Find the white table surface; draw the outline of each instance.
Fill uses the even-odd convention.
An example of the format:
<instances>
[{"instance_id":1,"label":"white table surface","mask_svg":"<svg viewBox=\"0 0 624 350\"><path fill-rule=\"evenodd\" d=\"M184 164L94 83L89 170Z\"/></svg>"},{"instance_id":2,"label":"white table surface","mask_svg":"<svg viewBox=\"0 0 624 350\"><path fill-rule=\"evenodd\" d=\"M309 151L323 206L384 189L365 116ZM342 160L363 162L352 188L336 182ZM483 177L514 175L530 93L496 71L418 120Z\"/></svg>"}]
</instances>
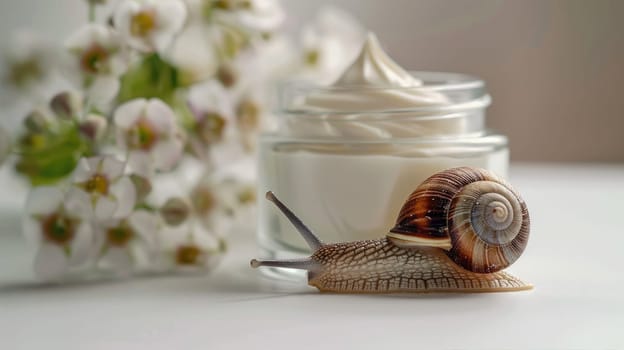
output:
<instances>
[{"instance_id":1,"label":"white table surface","mask_svg":"<svg viewBox=\"0 0 624 350\"><path fill-rule=\"evenodd\" d=\"M249 269L249 259L256 255L252 233L240 233L232 238L229 254L217 270L207 276L185 276L54 286L38 285L32 279L26 245L18 234L17 209L5 208L0 219L0 349L125 349L129 348L156 349L403 349L463 348L472 349L532 348L619 349L624 348L624 173L624 165L539 165L523 164L512 167L511 181L527 201L531 215L532 233L527 251L509 271L535 285L535 289L528 292L464 295L342 295L320 294L313 288L300 284L267 280L256 270ZM3 198L12 193L4 187Z\"/></svg>"}]
</instances>

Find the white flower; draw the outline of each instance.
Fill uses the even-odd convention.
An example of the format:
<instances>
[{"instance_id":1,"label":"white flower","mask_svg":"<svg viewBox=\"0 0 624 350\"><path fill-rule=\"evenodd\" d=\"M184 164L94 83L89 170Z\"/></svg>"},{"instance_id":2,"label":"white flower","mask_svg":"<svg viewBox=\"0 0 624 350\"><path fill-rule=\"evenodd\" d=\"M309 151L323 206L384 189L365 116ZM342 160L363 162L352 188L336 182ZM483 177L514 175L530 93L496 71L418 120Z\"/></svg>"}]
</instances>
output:
<instances>
[{"instance_id":1,"label":"white flower","mask_svg":"<svg viewBox=\"0 0 624 350\"><path fill-rule=\"evenodd\" d=\"M0 165L2 164L7 157L11 150L12 145L9 133L2 127L0 127Z\"/></svg>"},{"instance_id":2,"label":"white flower","mask_svg":"<svg viewBox=\"0 0 624 350\"><path fill-rule=\"evenodd\" d=\"M217 80L209 80L199 84L194 85L189 89L188 98L188 103L190 108L193 113L197 127L197 131L202 141L206 144L216 144L232 136L230 131L235 119L232 97Z\"/></svg>"},{"instance_id":3,"label":"white flower","mask_svg":"<svg viewBox=\"0 0 624 350\"><path fill-rule=\"evenodd\" d=\"M285 37L277 35L266 40L258 41L248 46L236 57L230 63L222 65L217 72L217 77L226 87L234 103L234 110L235 114L234 123L238 131L240 141L246 154L252 153L255 149L256 141L258 133L263 130L270 130L274 125L274 120L269 109L274 104L276 97L275 93L277 89L268 87L274 87L278 81L285 79L293 74L298 67L298 57L294 53L295 49Z\"/></svg>"},{"instance_id":4,"label":"white flower","mask_svg":"<svg viewBox=\"0 0 624 350\"><path fill-rule=\"evenodd\" d=\"M48 97L52 89L56 88L57 82L55 81L54 68L58 61L58 56L59 52L32 33L26 32L19 32L11 36L8 46L2 51L3 61L1 76L2 84L6 89L1 97L1 102L8 104L13 104L24 97L34 98L44 102Z\"/></svg>"},{"instance_id":5,"label":"white flower","mask_svg":"<svg viewBox=\"0 0 624 350\"><path fill-rule=\"evenodd\" d=\"M160 231L161 250L159 255L160 259L161 269L183 272L207 272L213 269L217 265L225 251L225 241L210 231L198 220L192 219L183 225L178 227L168 227Z\"/></svg>"},{"instance_id":6,"label":"white flower","mask_svg":"<svg viewBox=\"0 0 624 350\"><path fill-rule=\"evenodd\" d=\"M285 13L279 2L275 0L227 0L221 1L203 0L204 11L204 15L212 16L215 22L223 23L229 26L239 27L250 32L258 32L265 33L274 31L282 24L285 18ZM207 10L208 5L213 7Z\"/></svg>"},{"instance_id":7,"label":"white flower","mask_svg":"<svg viewBox=\"0 0 624 350\"><path fill-rule=\"evenodd\" d=\"M130 178L124 175L125 164L112 156L98 156L89 158L81 158L72 176L73 186L68 190L67 206L74 211L83 213L99 222L113 218L117 219L128 216L134 207L136 200L136 190Z\"/></svg>"},{"instance_id":8,"label":"white flower","mask_svg":"<svg viewBox=\"0 0 624 350\"><path fill-rule=\"evenodd\" d=\"M269 104L273 95L272 89L266 87L275 85L278 81L288 79L298 68L298 60L299 56L295 54L296 49L284 35L275 35L268 39L255 42L246 47L232 60L220 66L216 76L228 90L232 91L235 100L239 100L248 94L262 95L265 102Z\"/></svg>"},{"instance_id":9,"label":"white flower","mask_svg":"<svg viewBox=\"0 0 624 350\"><path fill-rule=\"evenodd\" d=\"M159 218L154 214L146 210L140 209L135 211L126 218L119 220L111 220L100 225L97 238L100 255L99 265L104 268L108 268L123 273L129 273L134 267L146 264L151 259L155 248L156 242L155 238L160 224Z\"/></svg>"},{"instance_id":10,"label":"white flower","mask_svg":"<svg viewBox=\"0 0 624 350\"><path fill-rule=\"evenodd\" d=\"M83 265L94 252L94 236L91 224L69 209L64 202L65 198L63 192L55 187L36 187L31 192L27 201L26 212L23 223L23 232L29 239L38 245L38 249L34 263L34 268L36 275L45 280L57 280L63 277L70 267L77 267Z\"/></svg>"},{"instance_id":11,"label":"white flower","mask_svg":"<svg viewBox=\"0 0 624 350\"><path fill-rule=\"evenodd\" d=\"M277 81L287 79L297 68L297 61L299 57L295 52L297 51L290 40L284 35L276 34L265 40L255 42L249 46L230 62L228 67L233 71L233 86L226 85L228 88L236 90L238 96L245 93L250 89L263 91L264 90L272 90L266 88L267 84L273 84Z\"/></svg>"},{"instance_id":12,"label":"white flower","mask_svg":"<svg viewBox=\"0 0 624 350\"><path fill-rule=\"evenodd\" d=\"M193 85L189 90L188 99L189 103L194 110L203 112L204 113L212 113L220 115L225 119L232 119L234 114L232 98L220 82L216 80L209 80L202 83Z\"/></svg>"},{"instance_id":13,"label":"white flower","mask_svg":"<svg viewBox=\"0 0 624 350\"><path fill-rule=\"evenodd\" d=\"M87 94L91 102L100 105L107 103L115 97L120 87L119 76L124 73L127 65L122 56L120 37L110 28L106 26L92 23L85 26L75 33L66 41L65 45L72 58L70 64L67 68L67 75L80 87L86 88Z\"/></svg>"},{"instance_id":14,"label":"white flower","mask_svg":"<svg viewBox=\"0 0 624 350\"><path fill-rule=\"evenodd\" d=\"M203 83L192 86L189 91L188 100L189 106L195 118L195 125L190 142L191 148L196 154L213 162L215 166L236 161L244 156L244 150L241 143L241 137L237 129L235 113L231 94L216 80L210 80Z\"/></svg>"},{"instance_id":15,"label":"white flower","mask_svg":"<svg viewBox=\"0 0 624 350\"><path fill-rule=\"evenodd\" d=\"M205 80L214 75L221 59L216 46L220 32L214 28L207 27L199 21L192 21L185 27L168 50L162 54L167 61L172 63L182 71L182 81L191 83Z\"/></svg>"},{"instance_id":16,"label":"white flower","mask_svg":"<svg viewBox=\"0 0 624 350\"><path fill-rule=\"evenodd\" d=\"M182 70L184 79L191 82L197 82L208 78L214 74L220 66L237 56L244 48L253 43L266 40L266 35L279 27L284 19L284 11L276 0L227 0L223 1L205 0L186 0L189 11L189 19L187 24L168 51L163 55ZM261 67L254 73L261 73Z\"/></svg>"},{"instance_id":17,"label":"white flower","mask_svg":"<svg viewBox=\"0 0 624 350\"><path fill-rule=\"evenodd\" d=\"M114 114L114 121L117 128L117 145L128 152L128 162L134 173L142 175L149 175L153 170L162 171L171 170L178 162L182 155L184 146L181 134L177 126L175 114L168 105L158 99L152 99L148 100L139 98L127 102L118 107Z\"/></svg>"},{"instance_id":18,"label":"white flower","mask_svg":"<svg viewBox=\"0 0 624 350\"><path fill-rule=\"evenodd\" d=\"M190 193L191 201L196 215L204 224L208 228L212 231L220 235L226 235L230 230L239 213L248 205L255 202L255 192L254 188L232 177L219 178L215 176L205 175L202 180Z\"/></svg>"},{"instance_id":19,"label":"white flower","mask_svg":"<svg viewBox=\"0 0 624 350\"><path fill-rule=\"evenodd\" d=\"M360 49L365 36L365 31L354 18L344 11L329 7L322 9L312 23L304 27L301 34L303 68L302 77L321 84L331 84L356 57Z\"/></svg>"},{"instance_id":20,"label":"white flower","mask_svg":"<svg viewBox=\"0 0 624 350\"><path fill-rule=\"evenodd\" d=\"M125 38L129 45L139 50L149 52L153 51L162 52L168 49L175 36L183 27L187 14L187 10L185 4L180 0L127 0L121 2L115 10L113 17L115 26Z\"/></svg>"}]
</instances>

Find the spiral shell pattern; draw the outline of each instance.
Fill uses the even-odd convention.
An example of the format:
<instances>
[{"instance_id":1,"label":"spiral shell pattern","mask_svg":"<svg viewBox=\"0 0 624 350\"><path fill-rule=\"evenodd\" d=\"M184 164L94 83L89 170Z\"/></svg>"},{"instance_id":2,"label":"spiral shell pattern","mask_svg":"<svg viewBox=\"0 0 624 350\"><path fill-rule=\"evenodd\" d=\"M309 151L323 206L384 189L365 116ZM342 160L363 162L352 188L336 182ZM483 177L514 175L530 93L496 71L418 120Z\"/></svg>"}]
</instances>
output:
<instances>
[{"instance_id":1,"label":"spiral shell pattern","mask_svg":"<svg viewBox=\"0 0 624 350\"><path fill-rule=\"evenodd\" d=\"M516 191L505 181L482 169L463 167L445 170L432 176L423 182L410 196L401 210L393 232L435 239L446 236L450 237L452 247L446 254L459 265L470 271L481 273L489 273L498 271L512 264L520 256L527 244L529 233L529 214L525 203Z\"/></svg>"}]
</instances>

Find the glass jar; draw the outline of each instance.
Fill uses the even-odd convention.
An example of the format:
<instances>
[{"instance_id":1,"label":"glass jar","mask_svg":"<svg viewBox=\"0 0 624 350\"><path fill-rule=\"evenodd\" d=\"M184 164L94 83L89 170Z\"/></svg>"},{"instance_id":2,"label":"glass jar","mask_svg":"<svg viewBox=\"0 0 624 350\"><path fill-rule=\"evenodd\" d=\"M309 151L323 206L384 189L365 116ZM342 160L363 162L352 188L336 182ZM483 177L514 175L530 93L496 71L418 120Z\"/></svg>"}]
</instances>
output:
<instances>
[{"instance_id":1,"label":"glass jar","mask_svg":"<svg viewBox=\"0 0 624 350\"><path fill-rule=\"evenodd\" d=\"M437 171L458 166L469 166L485 168L505 177L508 169L508 155L507 138L485 128L485 109L492 102L481 79L461 74L429 72L411 72L415 77L423 81L423 86L404 88L349 87L350 93L373 96L381 92L399 95L416 89L445 95L449 102L445 105L378 110L344 111L298 107L297 101L314 94L338 96L345 88L311 86L298 83L286 84L281 88L277 130L261 135L259 151L259 198L264 198L264 192L271 190L314 232L325 242L336 242L380 238L394 226L396 217L406 198L424 180ZM309 247L288 221L269 201L261 200L259 204L258 243L265 257L278 259L299 257L310 254Z\"/></svg>"}]
</instances>

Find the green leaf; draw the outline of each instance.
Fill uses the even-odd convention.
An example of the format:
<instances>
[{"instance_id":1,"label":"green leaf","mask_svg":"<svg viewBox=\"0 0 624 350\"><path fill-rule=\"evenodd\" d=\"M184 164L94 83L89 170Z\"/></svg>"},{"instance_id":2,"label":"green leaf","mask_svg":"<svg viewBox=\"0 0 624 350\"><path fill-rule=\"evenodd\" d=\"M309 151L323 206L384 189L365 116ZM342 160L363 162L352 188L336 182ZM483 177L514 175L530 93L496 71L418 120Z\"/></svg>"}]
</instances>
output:
<instances>
[{"instance_id":1,"label":"green leaf","mask_svg":"<svg viewBox=\"0 0 624 350\"><path fill-rule=\"evenodd\" d=\"M182 126L185 130L189 131L193 131L196 126L196 119L191 110L188 104L183 100L178 97L170 105L178 119L178 124Z\"/></svg>"},{"instance_id":2,"label":"green leaf","mask_svg":"<svg viewBox=\"0 0 624 350\"><path fill-rule=\"evenodd\" d=\"M23 136L18 145L18 160L16 164L16 170L28 178L32 185L36 185L53 184L69 175L75 168L79 159L84 156L89 156L92 152L90 143L81 136L75 124L71 123L63 123L57 131L46 130L41 132L31 132Z\"/></svg>"},{"instance_id":3,"label":"green leaf","mask_svg":"<svg viewBox=\"0 0 624 350\"><path fill-rule=\"evenodd\" d=\"M157 54L152 54L147 56L135 66L130 69L121 79L121 85L119 95L119 102L122 103L135 98L159 98L167 103L171 103L174 100L176 89L182 86L178 69L165 61Z\"/></svg>"}]
</instances>

